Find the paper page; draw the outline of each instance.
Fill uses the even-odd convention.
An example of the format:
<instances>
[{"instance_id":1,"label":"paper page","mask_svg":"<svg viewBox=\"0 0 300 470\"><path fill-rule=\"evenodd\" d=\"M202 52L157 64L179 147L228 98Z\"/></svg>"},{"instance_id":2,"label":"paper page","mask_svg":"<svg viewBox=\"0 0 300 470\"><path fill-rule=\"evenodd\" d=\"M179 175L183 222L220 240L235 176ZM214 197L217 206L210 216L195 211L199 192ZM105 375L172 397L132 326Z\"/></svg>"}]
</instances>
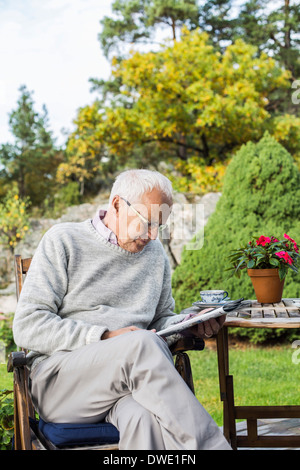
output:
<instances>
[{"instance_id":1,"label":"paper page","mask_svg":"<svg viewBox=\"0 0 300 470\"><path fill-rule=\"evenodd\" d=\"M226 313L221 306L217 308L212 310L208 312L202 314L200 312L191 318L185 321L180 322L176 324L171 325L168 327L156 333L160 336L166 337L170 335L184 330L190 327L208 320L214 318L227 314Z\"/></svg>"}]
</instances>

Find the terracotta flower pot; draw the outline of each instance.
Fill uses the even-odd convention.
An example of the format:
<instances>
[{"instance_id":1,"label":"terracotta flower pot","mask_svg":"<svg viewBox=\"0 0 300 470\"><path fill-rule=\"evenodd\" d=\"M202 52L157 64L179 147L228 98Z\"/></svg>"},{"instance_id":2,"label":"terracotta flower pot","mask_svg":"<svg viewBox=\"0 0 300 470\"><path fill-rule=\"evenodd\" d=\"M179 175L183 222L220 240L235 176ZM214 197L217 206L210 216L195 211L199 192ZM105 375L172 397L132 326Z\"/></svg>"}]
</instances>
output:
<instances>
[{"instance_id":1,"label":"terracotta flower pot","mask_svg":"<svg viewBox=\"0 0 300 470\"><path fill-rule=\"evenodd\" d=\"M284 279L281 281L279 277L278 269L248 269L248 274L252 282L256 297L257 301L261 303L269 303L280 302L282 298L282 294L284 285Z\"/></svg>"}]
</instances>

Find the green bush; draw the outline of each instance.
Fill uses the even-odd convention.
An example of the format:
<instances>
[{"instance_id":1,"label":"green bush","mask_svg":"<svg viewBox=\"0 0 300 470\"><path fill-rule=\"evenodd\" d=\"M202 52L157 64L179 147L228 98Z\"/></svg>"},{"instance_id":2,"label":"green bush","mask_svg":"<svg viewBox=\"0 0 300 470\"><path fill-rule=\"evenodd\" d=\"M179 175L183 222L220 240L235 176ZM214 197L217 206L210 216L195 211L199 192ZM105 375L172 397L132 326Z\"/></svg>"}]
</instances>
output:
<instances>
[{"instance_id":1,"label":"green bush","mask_svg":"<svg viewBox=\"0 0 300 470\"><path fill-rule=\"evenodd\" d=\"M7 356L11 351L16 350L16 346L14 342L13 334L12 329L12 317L8 317L4 320L0 320L0 344L6 345L5 346L5 350Z\"/></svg>"},{"instance_id":2,"label":"green bush","mask_svg":"<svg viewBox=\"0 0 300 470\"><path fill-rule=\"evenodd\" d=\"M249 142L241 147L229 164L225 177L222 195L217 204L215 212L211 215L205 228L203 248L196 250L183 249L181 264L175 269L172 279L173 290L177 311L189 306L194 301L200 298L199 291L205 289L224 289L228 291L231 298L254 298L254 291L250 280L245 271L240 278L232 277L225 270L230 267L228 257L231 252L247 242L254 236L272 236L282 239L285 232L300 244L300 174L290 154L272 137L267 132L257 144ZM298 275L290 271L286 277L283 297L300 297L300 284Z\"/></svg>"},{"instance_id":3,"label":"green bush","mask_svg":"<svg viewBox=\"0 0 300 470\"><path fill-rule=\"evenodd\" d=\"M12 447L12 443L14 424L14 411L12 391L4 389L5 390L0 390L0 450L10 450Z\"/></svg>"},{"instance_id":4,"label":"green bush","mask_svg":"<svg viewBox=\"0 0 300 470\"><path fill-rule=\"evenodd\" d=\"M60 189L55 196L54 205L54 211L59 213L66 208L73 205L77 205L81 203L81 197L78 182L71 182L60 188Z\"/></svg>"},{"instance_id":5,"label":"green bush","mask_svg":"<svg viewBox=\"0 0 300 470\"><path fill-rule=\"evenodd\" d=\"M14 403L12 390L5 388L1 389L6 386L6 381L2 380L2 375L0 380L3 384L0 391L0 450L10 450L12 447L12 443L14 424ZM5 352L6 360L8 359L8 355L11 351L16 350L16 346L14 342L12 330L12 316L8 316L5 320L0 320L0 345L5 345Z\"/></svg>"}]
</instances>

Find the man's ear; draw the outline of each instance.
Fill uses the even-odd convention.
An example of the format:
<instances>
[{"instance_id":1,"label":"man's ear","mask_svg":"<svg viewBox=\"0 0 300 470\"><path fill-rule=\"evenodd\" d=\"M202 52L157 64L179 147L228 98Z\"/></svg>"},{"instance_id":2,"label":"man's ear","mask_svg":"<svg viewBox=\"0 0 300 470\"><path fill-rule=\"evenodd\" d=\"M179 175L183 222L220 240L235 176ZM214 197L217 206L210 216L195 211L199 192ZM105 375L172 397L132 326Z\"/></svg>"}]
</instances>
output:
<instances>
[{"instance_id":1,"label":"man's ear","mask_svg":"<svg viewBox=\"0 0 300 470\"><path fill-rule=\"evenodd\" d=\"M120 203L120 199L118 195L115 195L113 199L111 205L113 208L116 214L117 216L119 212Z\"/></svg>"}]
</instances>

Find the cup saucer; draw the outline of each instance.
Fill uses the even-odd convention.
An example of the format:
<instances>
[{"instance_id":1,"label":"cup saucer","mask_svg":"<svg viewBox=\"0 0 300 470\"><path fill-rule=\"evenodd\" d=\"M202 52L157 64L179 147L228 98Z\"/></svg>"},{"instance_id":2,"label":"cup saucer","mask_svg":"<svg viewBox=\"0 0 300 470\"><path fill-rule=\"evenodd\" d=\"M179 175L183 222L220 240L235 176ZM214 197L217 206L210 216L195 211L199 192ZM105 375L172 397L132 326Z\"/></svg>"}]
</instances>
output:
<instances>
[{"instance_id":1,"label":"cup saucer","mask_svg":"<svg viewBox=\"0 0 300 470\"><path fill-rule=\"evenodd\" d=\"M199 307L215 307L225 305L229 300L230 302L230 298L229 296L226 300L219 302L204 302L201 300L193 302L192 306L193 305Z\"/></svg>"}]
</instances>

